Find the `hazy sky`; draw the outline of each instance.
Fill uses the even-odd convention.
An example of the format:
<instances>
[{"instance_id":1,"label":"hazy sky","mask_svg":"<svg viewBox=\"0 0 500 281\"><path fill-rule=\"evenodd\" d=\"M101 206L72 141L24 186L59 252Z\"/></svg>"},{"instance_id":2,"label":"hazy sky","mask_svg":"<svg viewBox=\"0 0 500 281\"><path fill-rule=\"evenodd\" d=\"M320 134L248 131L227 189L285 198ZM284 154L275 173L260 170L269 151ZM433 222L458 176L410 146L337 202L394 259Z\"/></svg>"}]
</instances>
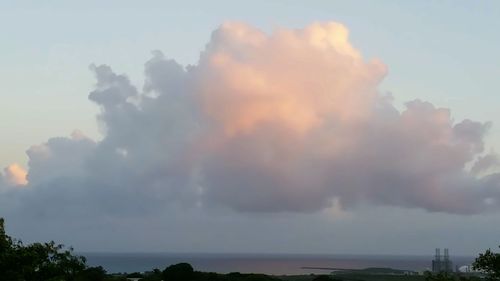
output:
<instances>
[{"instance_id":1,"label":"hazy sky","mask_svg":"<svg viewBox=\"0 0 500 281\"><path fill-rule=\"evenodd\" d=\"M57 240L84 251L263 252L314 253L393 253L432 254L434 247L449 247L452 253L471 255L500 243L500 184L496 151L500 146L499 115L500 36L500 2L456 1L251 1L247 4L228 1L87 1L77 4L64 1L4 1L0 3L0 86L1 104L0 167L6 167L0 181L0 215L5 216L11 234L27 240Z\"/></svg>"}]
</instances>

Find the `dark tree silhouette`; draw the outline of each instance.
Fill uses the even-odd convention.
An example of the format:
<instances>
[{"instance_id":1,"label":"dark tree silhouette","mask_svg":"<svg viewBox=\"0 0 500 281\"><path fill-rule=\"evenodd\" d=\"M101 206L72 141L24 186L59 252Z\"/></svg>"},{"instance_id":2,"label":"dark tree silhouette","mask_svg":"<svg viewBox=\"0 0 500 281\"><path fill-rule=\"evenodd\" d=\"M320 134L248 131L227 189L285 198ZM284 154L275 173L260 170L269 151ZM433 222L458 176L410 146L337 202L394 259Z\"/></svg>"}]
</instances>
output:
<instances>
[{"instance_id":1,"label":"dark tree silhouette","mask_svg":"<svg viewBox=\"0 0 500 281\"><path fill-rule=\"evenodd\" d=\"M57 280L74 281L86 269L85 258L80 256L74 256L72 248L67 249L63 246L52 241L47 243L36 243L25 245L20 241L13 240L5 231L4 220L0 218L0 271L2 280L23 280L27 281L50 280Z\"/></svg>"},{"instance_id":2,"label":"dark tree silhouette","mask_svg":"<svg viewBox=\"0 0 500 281\"><path fill-rule=\"evenodd\" d=\"M487 280L500 280L500 253L494 253L489 249L482 253L478 256L473 264L473 269L483 271L487 276Z\"/></svg>"},{"instance_id":3,"label":"dark tree silhouette","mask_svg":"<svg viewBox=\"0 0 500 281\"><path fill-rule=\"evenodd\" d=\"M188 263L180 263L178 264L172 265L167 267L163 272L163 277L165 281L188 281L193 280L195 276L193 267Z\"/></svg>"}]
</instances>

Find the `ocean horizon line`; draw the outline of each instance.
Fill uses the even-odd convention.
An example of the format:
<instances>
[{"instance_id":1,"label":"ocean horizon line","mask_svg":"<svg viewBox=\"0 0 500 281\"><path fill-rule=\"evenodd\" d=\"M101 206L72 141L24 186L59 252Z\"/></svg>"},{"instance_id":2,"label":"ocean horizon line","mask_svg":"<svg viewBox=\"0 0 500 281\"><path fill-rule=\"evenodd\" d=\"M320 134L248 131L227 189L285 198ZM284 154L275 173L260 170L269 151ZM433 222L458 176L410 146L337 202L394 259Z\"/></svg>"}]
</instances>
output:
<instances>
[{"instance_id":1,"label":"ocean horizon line","mask_svg":"<svg viewBox=\"0 0 500 281\"><path fill-rule=\"evenodd\" d=\"M399 257L424 258L434 257L434 254L417 254L409 253L405 254L383 253L379 254L369 253L365 254L361 253L297 253L293 252L289 253L281 252L187 252L165 251L110 251L92 250L86 251L75 251L75 253L82 255L88 254L97 255L161 255L184 256L242 256L246 257L253 256L270 256L274 257L291 256L300 256L305 257L309 256L314 257L388 257L386 258L394 257L401 258ZM456 255L451 254L450 257L467 258L474 258L478 255L473 254L469 255L460 254Z\"/></svg>"}]
</instances>

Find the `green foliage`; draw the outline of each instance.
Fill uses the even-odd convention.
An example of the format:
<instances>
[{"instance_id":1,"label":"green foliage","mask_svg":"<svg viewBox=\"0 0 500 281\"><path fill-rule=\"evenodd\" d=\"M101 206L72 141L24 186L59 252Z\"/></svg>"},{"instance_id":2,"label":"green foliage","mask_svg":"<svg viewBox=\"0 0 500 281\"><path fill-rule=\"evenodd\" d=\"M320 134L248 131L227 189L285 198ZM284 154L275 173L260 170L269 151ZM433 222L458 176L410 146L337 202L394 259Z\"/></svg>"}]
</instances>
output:
<instances>
[{"instance_id":1,"label":"green foliage","mask_svg":"<svg viewBox=\"0 0 500 281\"><path fill-rule=\"evenodd\" d=\"M156 268L152 270L154 271L144 274L145 276L140 280L143 281L159 281L163 280L162 271Z\"/></svg>"},{"instance_id":2,"label":"green foliage","mask_svg":"<svg viewBox=\"0 0 500 281\"><path fill-rule=\"evenodd\" d=\"M195 276L193 267L190 264L186 263L180 263L178 264L172 265L167 267L163 272L163 277L165 281L189 281L194 280L194 276Z\"/></svg>"},{"instance_id":3,"label":"green foliage","mask_svg":"<svg viewBox=\"0 0 500 281\"><path fill-rule=\"evenodd\" d=\"M480 254L473 264L473 269L483 271L487 276L487 280L500 280L500 253L495 253L488 249L484 254Z\"/></svg>"},{"instance_id":4,"label":"green foliage","mask_svg":"<svg viewBox=\"0 0 500 281\"><path fill-rule=\"evenodd\" d=\"M142 274L138 272L134 272L134 273L127 274L127 276L125 277L130 278L142 278L143 276Z\"/></svg>"},{"instance_id":5,"label":"green foliage","mask_svg":"<svg viewBox=\"0 0 500 281\"><path fill-rule=\"evenodd\" d=\"M79 273L75 281L86 281L90 280L97 281L103 281L108 280L107 277L106 271L100 266L96 267L90 267L85 269Z\"/></svg>"},{"instance_id":6,"label":"green foliage","mask_svg":"<svg viewBox=\"0 0 500 281\"><path fill-rule=\"evenodd\" d=\"M106 281L130 281L124 276L115 276L109 275L103 280ZM86 280L86 281L90 281L94 279L88 279L90 280ZM141 279L141 281L145 280L143 279ZM161 280L160 278L159 280Z\"/></svg>"},{"instance_id":7,"label":"green foliage","mask_svg":"<svg viewBox=\"0 0 500 281\"><path fill-rule=\"evenodd\" d=\"M311 281L331 281L334 279L330 278L330 276L326 275L325 275L320 275L316 277Z\"/></svg>"},{"instance_id":8,"label":"green foliage","mask_svg":"<svg viewBox=\"0 0 500 281\"><path fill-rule=\"evenodd\" d=\"M6 234L4 227L4 219L2 218L0 218L0 254L5 253L12 245L12 239L8 236Z\"/></svg>"},{"instance_id":9,"label":"green foliage","mask_svg":"<svg viewBox=\"0 0 500 281\"><path fill-rule=\"evenodd\" d=\"M445 272L437 273L439 274L434 274L430 272L426 272L425 275L425 280L428 281L454 281L456 280L454 275L449 274Z\"/></svg>"},{"instance_id":10,"label":"green foliage","mask_svg":"<svg viewBox=\"0 0 500 281\"><path fill-rule=\"evenodd\" d=\"M233 273L225 274L220 274L212 272L203 272L195 271L191 265L187 263L180 263L174 265L168 266L161 274L162 279L165 281L279 281L279 279L269 276L262 274L242 274L237 272ZM161 280L156 270L154 272L144 277L143 281L154 281Z\"/></svg>"},{"instance_id":11,"label":"green foliage","mask_svg":"<svg viewBox=\"0 0 500 281\"><path fill-rule=\"evenodd\" d=\"M3 280L10 280L37 281L41 280L48 281L57 281L61 280L66 281L101 280L99 279L85 279L85 274L90 274L93 276L98 271L103 269L87 269L85 263L85 258L73 255L73 248L66 249L63 245L56 244L55 242L41 243L34 243L29 245L25 245L20 241L15 241L5 233L4 220L0 218L0 274Z\"/></svg>"},{"instance_id":12,"label":"green foliage","mask_svg":"<svg viewBox=\"0 0 500 281\"><path fill-rule=\"evenodd\" d=\"M425 280L428 281L480 281L480 279L476 276L465 276L458 274L441 272L443 273L434 274L430 272L426 272L425 275Z\"/></svg>"}]
</instances>

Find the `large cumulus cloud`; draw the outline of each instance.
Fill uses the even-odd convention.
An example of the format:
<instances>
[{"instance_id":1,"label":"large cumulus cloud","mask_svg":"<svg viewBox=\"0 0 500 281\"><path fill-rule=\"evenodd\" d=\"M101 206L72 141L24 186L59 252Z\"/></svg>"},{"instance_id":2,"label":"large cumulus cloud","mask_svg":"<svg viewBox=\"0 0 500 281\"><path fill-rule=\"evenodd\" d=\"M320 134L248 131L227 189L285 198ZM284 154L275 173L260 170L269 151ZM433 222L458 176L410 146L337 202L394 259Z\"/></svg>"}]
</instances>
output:
<instances>
[{"instance_id":1,"label":"large cumulus cloud","mask_svg":"<svg viewBox=\"0 0 500 281\"><path fill-rule=\"evenodd\" d=\"M477 213L500 208L499 174L494 173L499 158L493 154L485 154L483 139L491 124L466 120L455 122L448 110L420 100L408 101L402 111L395 107L391 96L380 93L377 88L387 71L384 64L376 60L367 61L349 42L347 29L339 23L315 23L303 29L279 29L269 35L242 23L226 23L215 31L196 65L182 66L157 51L145 65L145 82L140 90L124 75L115 74L107 65L91 66L98 82L88 98L102 108L98 120L103 133L103 140L92 140L78 131L68 138L54 138L43 144L31 147L27 152L29 159L28 182L16 182L16 169L5 170L1 186L7 186L6 182L27 185L22 189L3 188L2 198L17 203L17 209L29 204L57 216L60 209L104 211L113 214L137 214L176 205L200 208L224 207L247 212L313 212L330 207L334 202L347 210L363 204L396 206L462 214Z\"/></svg>"}]
</instances>

